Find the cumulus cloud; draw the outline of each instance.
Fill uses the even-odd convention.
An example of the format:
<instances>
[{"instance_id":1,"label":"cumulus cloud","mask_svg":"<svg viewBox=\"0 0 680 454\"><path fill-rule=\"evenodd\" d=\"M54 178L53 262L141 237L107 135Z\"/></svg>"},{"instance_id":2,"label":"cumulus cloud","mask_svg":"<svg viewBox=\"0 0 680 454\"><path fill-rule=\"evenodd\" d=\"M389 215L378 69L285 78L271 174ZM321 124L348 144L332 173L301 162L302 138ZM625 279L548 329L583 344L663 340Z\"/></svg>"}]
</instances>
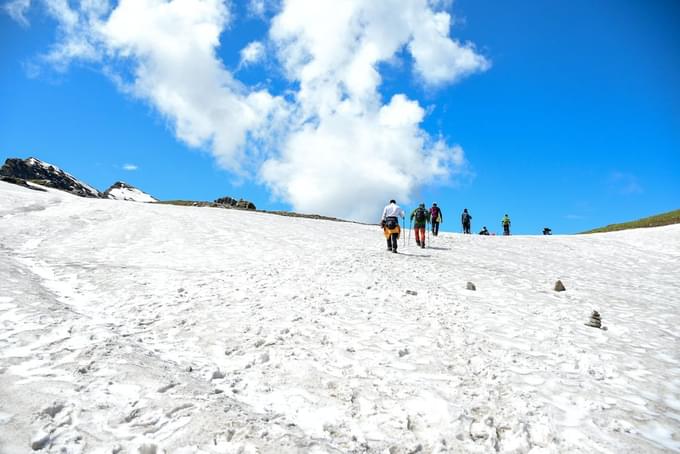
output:
<instances>
[{"instance_id":1,"label":"cumulus cloud","mask_svg":"<svg viewBox=\"0 0 680 454\"><path fill-rule=\"evenodd\" d=\"M421 126L427 110L417 101L399 93L385 102L379 90L381 82L380 63L392 61L404 52L411 56L417 78L430 86L452 83L469 74L490 68L489 60L478 54L471 43L462 44L450 37L451 15L439 8L448 2L429 0L346 0L283 0L271 22L268 35L250 43L241 52L241 64L255 63L265 55L264 39L274 52L289 85L279 93L241 83L217 56L221 34L228 30L233 19L229 2L218 0L121 0L114 6L106 0L89 0L75 3L64 0L43 0L49 14L58 21L58 40L45 56L45 60L63 70L75 59L98 63L123 91L152 105L169 123L178 138L190 146L210 151L221 166L241 177L255 176L277 196L298 210L373 221L382 204L391 197L407 202L421 185L448 181L466 165L462 148L424 130ZM268 8L264 1L249 0L249 11L263 16Z\"/></svg>"},{"instance_id":2,"label":"cumulus cloud","mask_svg":"<svg viewBox=\"0 0 680 454\"><path fill-rule=\"evenodd\" d=\"M275 193L301 210L326 214L340 213L352 219L375 220L377 208L392 196L407 202L420 185L446 180L465 165L462 147L448 145L443 139L431 137L420 125L426 113L420 103L400 93L383 105L378 88L382 80L377 66L394 58L397 53L406 47L413 57L417 70L425 81L438 84L455 81L467 73L488 69L488 61L475 53L471 46L461 46L448 37L450 20L447 12L433 12L425 1L362 1L346 2L290 0L284 2L281 12L273 19L270 34L288 78L299 83L295 104L298 123L284 141L280 154L264 162L261 177ZM428 46L435 46L433 53L428 51Z\"/></svg>"},{"instance_id":3,"label":"cumulus cloud","mask_svg":"<svg viewBox=\"0 0 680 454\"><path fill-rule=\"evenodd\" d=\"M240 51L240 65L246 65L255 63L259 61L264 57L265 53L265 47L261 42L257 41L251 42L245 47Z\"/></svg>"},{"instance_id":4,"label":"cumulus cloud","mask_svg":"<svg viewBox=\"0 0 680 454\"><path fill-rule=\"evenodd\" d=\"M134 164L124 164L123 167L124 170L129 171L134 171L138 170L138 166Z\"/></svg>"}]
</instances>

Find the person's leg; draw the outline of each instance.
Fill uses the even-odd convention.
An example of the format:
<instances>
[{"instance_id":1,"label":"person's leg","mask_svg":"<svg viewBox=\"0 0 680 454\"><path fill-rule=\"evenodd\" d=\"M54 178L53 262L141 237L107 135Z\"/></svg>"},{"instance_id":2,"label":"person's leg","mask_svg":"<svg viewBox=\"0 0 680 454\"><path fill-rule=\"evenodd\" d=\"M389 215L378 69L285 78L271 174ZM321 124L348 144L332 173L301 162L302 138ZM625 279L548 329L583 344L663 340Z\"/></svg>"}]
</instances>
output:
<instances>
[{"instance_id":1,"label":"person's leg","mask_svg":"<svg viewBox=\"0 0 680 454\"><path fill-rule=\"evenodd\" d=\"M416 243L419 247L421 243L420 234L420 229L417 225L415 228L415 233Z\"/></svg>"},{"instance_id":2,"label":"person's leg","mask_svg":"<svg viewBox=\"0 0 680 454\"><path fill-rule=\"evenodd\" d=\"M424 248L425 246L425 237L426 233L425 231L425 227L420 227L421 240L420 244L421 248Z\"/></svg>"},{"instance_id":3,"label":"person's leg","mask_svg":"<svg viewBox=\"0 0 680 454\"><path fill-rule=\"evenodd\" d=\"M397 252L398 240L399 235L398 233L394 233L391 235L392 241L392 252Z\"/></svg>"}]
</instances>

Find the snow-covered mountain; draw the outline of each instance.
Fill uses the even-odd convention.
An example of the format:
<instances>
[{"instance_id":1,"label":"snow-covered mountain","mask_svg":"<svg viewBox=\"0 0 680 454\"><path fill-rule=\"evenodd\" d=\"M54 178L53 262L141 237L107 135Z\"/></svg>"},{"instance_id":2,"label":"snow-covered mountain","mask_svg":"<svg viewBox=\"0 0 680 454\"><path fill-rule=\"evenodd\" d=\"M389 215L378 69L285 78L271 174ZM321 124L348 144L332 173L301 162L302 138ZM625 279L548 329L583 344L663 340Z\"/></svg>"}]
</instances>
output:
<instances>
[{"instance_id":1,"label":"snow-covered mountain","mask_svg":"<svg viewBox=\"0 0 680 454\"><path fill-rule=\"evenodd\" d=\"M8 177L16 178L61 190L83 197L100 198L101 194L99 191L68 173L53 165L32 157L25 159L11 158L6 160L5 164L0 169L0 175Z\"/></svg>"},{"instance_id":2,"label":"snow-covered mountain","mask_svg":"<svg viewBox=\"0 0 680 454\"><path fill-rule=\"evenodd\" d=\"M443 233L422 250L407 240L398 254L388 253L379 227L287 217L255 212L150 204L118 203L75 197L59 191L38 192L0 182L0 453L57 452L224 453L352 452L659 453L680 450L680 280L680 225L587 236L485 237ZM595 309L607 330L585 326ZM556 279L563 281L566 291L553 291ZM467 281L475 283L476 291L465 290Z\"/></svg>"},{"instance_id":3,"label":"snow-covered mountain","mask_svg":"<svg viewBox=\"0 0 680 454\"><path fill-rule=\"evenodd\" d=\"M106 190L103 194L105 198L120 200L143 202L157 202L158 200L150 195L124 182L118 181Z\"/></svg>"}]
</instances>

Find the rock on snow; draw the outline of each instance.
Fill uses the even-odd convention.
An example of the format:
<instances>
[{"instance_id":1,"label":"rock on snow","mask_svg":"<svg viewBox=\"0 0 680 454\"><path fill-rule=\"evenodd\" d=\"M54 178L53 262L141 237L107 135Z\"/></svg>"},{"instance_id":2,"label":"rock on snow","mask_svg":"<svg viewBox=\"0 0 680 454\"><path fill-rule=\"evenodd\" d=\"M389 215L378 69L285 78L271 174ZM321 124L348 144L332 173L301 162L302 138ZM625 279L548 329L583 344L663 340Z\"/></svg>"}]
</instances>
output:
<instances>
[{"instance_id":1,"label":"rock on snow","mask_svg":"<svg viewBox=\"0 0 680 454\"><path fill-rule=\"evenodd\" d=\"M680 260L680 226L572 237L475 237L444 233L434 239L438 249L399 248L408 255L385 254L382 233L374 227L239 211L83 199L53 190L43 193L0 182L0 452L180 452L185 453L278 452L664 452L680 450L680 317L677 276ZM593 309L606 315L608 332L583 325ZM569 292L554 293L548 285L558 276L569 283ZM465 284L471 277L483 292L467 292Z\"/></svg>"}]
</instances>

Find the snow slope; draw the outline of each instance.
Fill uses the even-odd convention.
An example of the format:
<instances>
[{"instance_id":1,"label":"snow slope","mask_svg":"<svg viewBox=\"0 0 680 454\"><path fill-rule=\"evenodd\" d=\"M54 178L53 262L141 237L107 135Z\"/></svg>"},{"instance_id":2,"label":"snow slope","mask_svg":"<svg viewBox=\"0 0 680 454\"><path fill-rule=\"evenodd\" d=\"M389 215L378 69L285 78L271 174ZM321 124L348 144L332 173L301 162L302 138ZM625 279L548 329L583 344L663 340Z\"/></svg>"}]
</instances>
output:
<instances>
[{"instance_id":1,"label":"snow slope","mask_svg":"<svg viewBox=\"0 0 680 454\"><path fill-rule=\"evenodd\" d=\"M680 226L585 236L487 237L446 234L432 240L432 248L403 247L400 255L388 253L379 227L228 210L84 199L56 191L41 193L0 182L0 452L102 452L179 453L268 452L406 452L623 453L680 451ZM600 311L606 331L584 326L592 310ZM568 290L558 294L551 289L559 277ZM467 280L475 283L478 291L465 290Z\"/></svg>"}]
</instances>

